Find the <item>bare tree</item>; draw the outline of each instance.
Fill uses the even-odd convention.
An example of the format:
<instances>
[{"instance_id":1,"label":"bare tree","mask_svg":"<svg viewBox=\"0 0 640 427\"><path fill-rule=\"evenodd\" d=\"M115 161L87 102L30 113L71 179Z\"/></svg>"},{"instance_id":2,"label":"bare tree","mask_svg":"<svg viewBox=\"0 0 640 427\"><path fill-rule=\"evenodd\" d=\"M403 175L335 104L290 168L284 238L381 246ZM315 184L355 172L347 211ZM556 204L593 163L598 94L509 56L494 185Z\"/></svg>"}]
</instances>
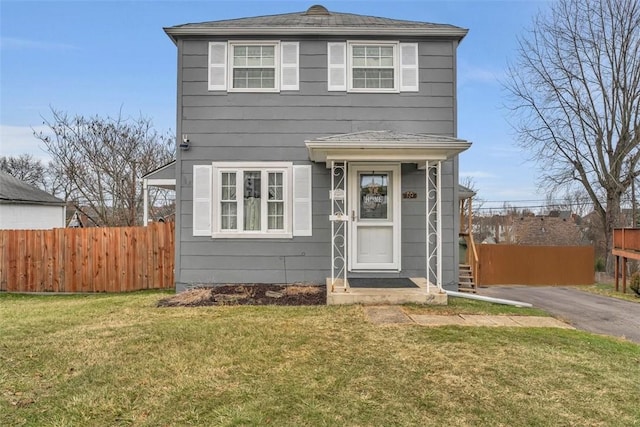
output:
<instances>
[{"instance_id":1,"label":"bare tree","mask_svg":"<svg viewBox=\"0 0 640 427\"><path fill-rule=\"evenodd\" d=\"M513 112L520 145L530 151L532 159L540 164L542 172L541 183L553 190L577 185L585 190L602 222L608 257L610 253L613 227L618 226L621 197L640 173L638 166L640 157L640 5L637 0L560 0L552 4L549 13L541 13L534 20L532 29L519 40L518 60L510 66L505 86L510 96L510 107Z\"/></svg>"},{"instance_id":2,"label":"bare tree","mask_svg":"<svg viewBox=\"0 0 640 427\"><path fill-rule=\"evenodd\" d=\"M554 193L547 193L545 210L548 212L555 210L562 211L569 211L583 217L592 211L592 202L587 193L583 190L572 190L566 189L563 196L559 199L554 197Z\"/></svg>"},{"instance_id":3,"label":"bare tree","mask_svg":"<svg viewBox=\"0 0 640 427\"><path fill-rule=\"evenodd\" d=\"M42 189L45 189L47 176L45 166L40 160L36 159L30 154L21 154L17 156L4 156L0 157L0 170L5 172L17 179Z\"/></svg>"},{"instance_id":4,"label":"bare tree","mask_svg":"<svg viewBox=\"0 0 640 427\"><path fill-rule=\"evenodd\" d=\"M37 138L43 141L52 159L51 171L59 190L64 191L79 206L86 206L91 212L93 219L101 225L110 226L136 225L142 204L142 196L139 181L141 176L171 160L175 156L173 140L170 136L159 134L153 127L150 119L143 117L136 119L125 118L74 116L52 109L52 119L43 121L49 128L48 132L33 133Z\"/></svg>"}]
</instances>

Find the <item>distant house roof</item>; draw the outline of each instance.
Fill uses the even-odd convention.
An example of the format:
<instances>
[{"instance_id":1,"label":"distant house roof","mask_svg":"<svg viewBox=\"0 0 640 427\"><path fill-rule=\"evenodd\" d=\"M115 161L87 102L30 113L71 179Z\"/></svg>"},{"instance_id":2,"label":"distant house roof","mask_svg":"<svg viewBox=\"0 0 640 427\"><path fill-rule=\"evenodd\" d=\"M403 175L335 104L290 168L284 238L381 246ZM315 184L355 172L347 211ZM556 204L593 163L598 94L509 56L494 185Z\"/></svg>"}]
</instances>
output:
<instances>
[{"instance_id":1,"label":"distant house roof","mask_svg":"<svg viewBox=\"0 0 640 427\"><path fill-rule=\"evenodd\" d=\"M57 205L66 205L64 201L50 194L31 185L19 180L12 176L4 172L0 172L0 203L7 204L13 203L28 204Z\"/></svg>"},{"instance_id":2,"label":"distant house roof","mask_svg":"<svg viewBox=\"0 0 640 427\"><path fill-rule=\"evenodd\" d=\"M524 245L568 246L575 245L583 245L588 243L585 239L578 225L570 218L552 217L549 216L545 217L527 217L513 218L513 227L512 231L513 235L514 243Z\"/></svg>"},{"instance_id":3,"label":"distant house roof","mask_svg":"<svg viewBox=\"0 0 640 427\"><path fill-rule=\"evenodd\" d=\"M314 5L305 11L292 13L195 23L191 23L164 28L165 32L176 42L177 36L202 35L254 35L277 34L305 34L316 35L321 34L354 35L364 34L416 36L432 36L449 37L461 40L469 30L452 25L394 19L346 13L332 12L319 5Z\"/></svg>"}]
</instances>

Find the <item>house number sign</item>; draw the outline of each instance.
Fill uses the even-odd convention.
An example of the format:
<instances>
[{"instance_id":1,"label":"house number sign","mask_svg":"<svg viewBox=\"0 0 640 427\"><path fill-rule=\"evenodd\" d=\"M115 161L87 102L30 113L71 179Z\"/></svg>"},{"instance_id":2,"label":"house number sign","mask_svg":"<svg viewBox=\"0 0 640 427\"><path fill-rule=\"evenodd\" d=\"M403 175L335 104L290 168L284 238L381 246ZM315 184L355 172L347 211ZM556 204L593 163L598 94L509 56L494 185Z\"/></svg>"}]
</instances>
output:
<instances>
[{"instance_id":1,"label":"house number sign","mask_svg":"<svg viewBox=\"0 0 640 427\"><path fill-rule=\"evenodd\" d=\"M415 192L407 191L402 193L403 199L416 199L417 197L417 193Z\"/></svg>"}]
</instances>

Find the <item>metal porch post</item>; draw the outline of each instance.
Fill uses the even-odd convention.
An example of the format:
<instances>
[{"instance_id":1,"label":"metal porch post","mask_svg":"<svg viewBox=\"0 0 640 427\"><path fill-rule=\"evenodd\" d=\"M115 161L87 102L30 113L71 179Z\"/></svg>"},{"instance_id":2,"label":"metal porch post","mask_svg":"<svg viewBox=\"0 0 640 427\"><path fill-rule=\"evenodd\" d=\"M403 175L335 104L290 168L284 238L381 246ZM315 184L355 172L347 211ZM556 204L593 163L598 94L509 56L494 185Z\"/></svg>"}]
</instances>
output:
<instances>
[{"instance_id":1,"label":"metal porch post","mask_svg":"<svg viewBox=\"0 0 640 427\"><path fill-rule=\"evenodd\" d=\"M331 228L331 291L334 292L337 280L342 279L342 287L347 291L347 222L349 218L346 210L347 182L347 162L341 162L331 161L331 188L330 192L331 208L330 216Z\"/></svg>"},{"instance_id":2,"label":"metal porch post","mask_svg":"<svg viewBox=\"0 0 640 427\"><path fill-rule=\"evenodd\" d=\"M435 284L439 290L442 290L442 231L441 186L441 161L427 161L425 171L426 215L426 266L427 292L431 284Z\"/></svg>"}]
</instances>

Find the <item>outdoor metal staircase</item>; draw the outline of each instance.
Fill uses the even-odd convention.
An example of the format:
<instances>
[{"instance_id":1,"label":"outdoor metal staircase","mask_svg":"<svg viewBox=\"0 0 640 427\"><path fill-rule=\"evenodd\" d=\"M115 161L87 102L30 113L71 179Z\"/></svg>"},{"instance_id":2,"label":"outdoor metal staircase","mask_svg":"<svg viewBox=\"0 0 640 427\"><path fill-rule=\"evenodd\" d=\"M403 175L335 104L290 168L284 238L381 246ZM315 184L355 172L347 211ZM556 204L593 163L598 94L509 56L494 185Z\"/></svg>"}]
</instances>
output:
<instances>
[{"instance_id":1,"label":"outdoor metal staircase","mask_svg":"<svg viewBox=\"0 0 640 427\"><path fill-rule=\"evenodd\" d=\"M461 292L469 292L476 293L476 284L473 276L473 272L471 266L467 264L459 264L459 277L458 290Z\"/></svg>"}]
</instances>

